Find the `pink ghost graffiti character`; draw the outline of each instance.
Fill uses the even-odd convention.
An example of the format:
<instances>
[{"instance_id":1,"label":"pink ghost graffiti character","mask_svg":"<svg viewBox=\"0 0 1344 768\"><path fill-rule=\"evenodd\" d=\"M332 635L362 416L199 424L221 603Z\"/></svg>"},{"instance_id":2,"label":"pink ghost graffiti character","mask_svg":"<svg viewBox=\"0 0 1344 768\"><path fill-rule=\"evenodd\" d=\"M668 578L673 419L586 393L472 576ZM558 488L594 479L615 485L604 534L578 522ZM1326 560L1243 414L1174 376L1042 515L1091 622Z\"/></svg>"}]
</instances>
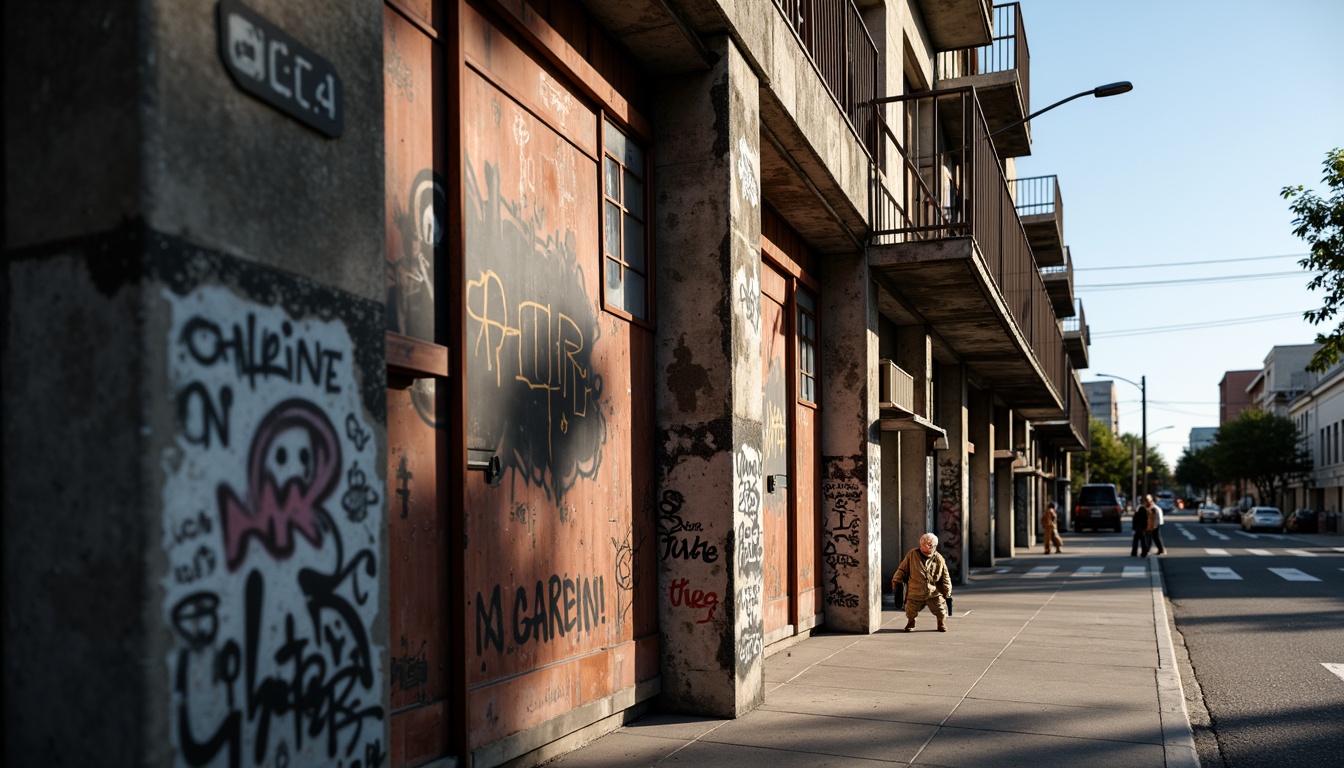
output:
<instances>
[{"instance_id":1,"label":"pink ghost graffiti character","mask_svg":"<svg viewBox=\"0 0 1344 768\"><path fill-rule=\"evenodd\" d=\"M318 548L323 542L319 515L330 518L322 505L334 491L339 481L341 450L335 430L327 416L311 403L301 399L290 399L279 404L263 418L253 438L249 454L247 499L242 501L226 483L218 487L219 513L228 569L235 572L246 555L248 540L254 538L277 559L287 558L295 548L295 530Z\"/></svg>"}]
</instances>

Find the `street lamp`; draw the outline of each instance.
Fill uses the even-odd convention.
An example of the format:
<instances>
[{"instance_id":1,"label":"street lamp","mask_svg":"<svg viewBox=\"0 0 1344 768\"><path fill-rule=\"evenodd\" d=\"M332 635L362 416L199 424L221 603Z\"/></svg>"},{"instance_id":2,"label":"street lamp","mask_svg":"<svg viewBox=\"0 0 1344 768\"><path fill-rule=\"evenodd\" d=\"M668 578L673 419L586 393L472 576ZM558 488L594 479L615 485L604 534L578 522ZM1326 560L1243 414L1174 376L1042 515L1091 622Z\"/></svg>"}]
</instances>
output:
<instances>
[{"instance_id":1,"label":"street lamp","mask_svg":"<svg viewBox=\"0 0 1344 768\"><path fill-rule=\"evenodd\" d=\"M1146 375L1142 375L1139 383L1120 376L1102 373L1094 374L1104 378L1120 380L1140 388L1141 392L1142 414L1142 453L1145 463L1145 471L1143 475L1143 492L1145 496L1148 492L1147 451L1147 426L1146 391Z\"/></svg>"},{"instance_id":2,"label":"street lamp","mask_svg":"<svg viewBox=\"0 0 1344 768\"><path fill-rule=\"evenodd\" d=\"M1166 425L1168 426L1161 427L1146 433L1144 442L1146 446L1146 436L1169 429L1173 429L1175 425ZM1146 447L1145 449L1144 459L1145 471L1145 495L1147 491L1146 485L1148 465L1147 460ZM1134 464L1132 464L1132 488L1134 483L1133 478L1136 470L1134 470Z\"/></svg>"},{"instance_id":3,"label":"street lamp","mask_svg":"<svg viewBox=\"0 0 1344 768\"><path fill-rule=\"evenodd\" d=\"M1128 81L1120 81L1113 83L1102 85L1092 89L1083 91L1058 101L1032 113L1026 117L1008 124L989 134L991 138L1005 131L1026 123L1043 113L1083 96L1091 95L1097 98L1103 98L1126 93L1133 89L1133 85Z\"/></svg>"}]
</instances>

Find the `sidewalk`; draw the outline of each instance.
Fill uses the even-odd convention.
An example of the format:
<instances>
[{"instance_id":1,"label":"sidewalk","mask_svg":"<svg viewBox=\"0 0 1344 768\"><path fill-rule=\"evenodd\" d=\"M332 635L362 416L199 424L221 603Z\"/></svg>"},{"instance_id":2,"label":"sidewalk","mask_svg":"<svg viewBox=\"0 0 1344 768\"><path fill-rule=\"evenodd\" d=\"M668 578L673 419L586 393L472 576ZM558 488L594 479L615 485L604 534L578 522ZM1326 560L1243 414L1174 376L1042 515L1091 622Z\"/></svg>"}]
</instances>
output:
<instances>
[{"instance_id":1,"label":"sidewalk","mask_svg":"<svg viewBox=\"0 0 1344 768\"><path fill-rule=\"evenodd\" d=\"M974 572L970 584L954 590L954 611L947 634L936 633L933 615L923 612L913 633L903 633L904 613L884 610L882 629L869 636L818 634L766 659L765 704L735 720L657 714L632 723L550 763L558 768L693 765L699 768L796 768L894 765L1004 767L1009 766L1174 766L1199 768L1174 657L1156 558L1128 558L1129 537L1084 535L1067 536L1064 555L1043 556L1038 549ZM1025 575L1041 566L1057 568L1049 575Z\"/></svg>"}]
</instances>

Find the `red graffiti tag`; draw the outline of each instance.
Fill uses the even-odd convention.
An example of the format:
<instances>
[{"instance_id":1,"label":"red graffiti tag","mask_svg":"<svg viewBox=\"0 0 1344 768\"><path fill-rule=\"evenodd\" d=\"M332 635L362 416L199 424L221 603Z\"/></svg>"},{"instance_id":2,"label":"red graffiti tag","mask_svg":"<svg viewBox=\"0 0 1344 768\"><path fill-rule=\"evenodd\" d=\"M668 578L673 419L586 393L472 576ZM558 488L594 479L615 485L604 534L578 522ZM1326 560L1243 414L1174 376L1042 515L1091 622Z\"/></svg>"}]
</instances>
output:
<instances>
[{"instance_id":1,"label":"red graffiti tag","mask_svg":"<svg viewBox=\"0 0 1344 768\"><path fill-rule=\"evenodd\" d=\"M221 484L218 490L219 513L228 569L235 572L245 557L248 541L254 538L277 559L287 558L295 548L294 531L319 548L323 537L317 513L327 514L322 505L338 485L341 454L339 442L330 420L312 404L304 400L292 399L278 404L262 421L254 435L249 454L247 499L241 501L229 485Z\"/></svg>"},{"instance_id":2,"label":"red graffiti tag","mask_svg":"<svg viewBox=\"0 0 1344 768\"><path fill-rule=\"evenodd\" d=\"M680 578L672 581L669 591L669 596L672 606L678 606L685 605L690 608L703 609L708 608L708 613L704 619L696 621L697 624L705 624L712 620L714 612L720 602L716 592L706 592L699 589L687 589L688 579Z\"/></svg>"}]
</instances>

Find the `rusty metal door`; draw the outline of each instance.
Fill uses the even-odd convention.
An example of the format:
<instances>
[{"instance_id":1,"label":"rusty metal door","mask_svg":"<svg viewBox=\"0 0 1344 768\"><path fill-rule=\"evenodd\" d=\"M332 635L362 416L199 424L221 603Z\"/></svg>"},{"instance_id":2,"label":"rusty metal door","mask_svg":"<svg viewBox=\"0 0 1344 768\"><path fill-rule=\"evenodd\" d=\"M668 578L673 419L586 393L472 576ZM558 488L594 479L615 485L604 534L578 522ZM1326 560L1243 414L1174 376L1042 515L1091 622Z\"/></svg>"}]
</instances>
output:
<instances>
[{"instance_id":1,"label":"rusty metal door","mask_svg":"<svg viewBox=\"0 0 1344 768\"><path fill-rule=\"evenodd\" d=\"M790 495L791 409L790 385L792 366L790 314L788 310L788 279L768 263L762 263L761 288L763 434L762 467L765 483L762 510L762 533L764 549L764 582L763 609L764 631L767 643L793 633L786 630L791 623L790 597L791 567Z\"/></svg>"},{"instance_id":2,"label":"rusty metal door","mask_svg":"<svg viewBox=\"0 0 1344 768\"><path fill-rule=\"evenodd\" d=\"M448 25L438 0L390 0L384 7L386 158L386 229L385 272L387 323L385 350L388 363L387 416L387 509L389 602L390 765L420 766L460 752L461 699L460 646L453 634L459 627L450 621L454 562L449 544L452 525L446 452L453 425L448 422L448 329L440 324L449 311L440 288L448 272L446 236L450 228L449 188L445 183L442 119L446 91L441 45L425 30Z\"/></svg>"},{"instance_id":3,"label":"rusty metal door","mask_svg":"<svg viewBox=\"0 0 1344 768\"><path fill-rule=\"evenodd\" d=\"M793 286L795 317L793 340L797 363L790 379L797 384L795 395L791 401L794 410L792 456L794 462L791 495L794 505L792 522L794 563L792 592L796 597L793 621L799 632L818 624L824 609L820 587L820 508L818 497L820 438L818 324L816 295L796 280Z\"/></svg>"}]
</instances>

